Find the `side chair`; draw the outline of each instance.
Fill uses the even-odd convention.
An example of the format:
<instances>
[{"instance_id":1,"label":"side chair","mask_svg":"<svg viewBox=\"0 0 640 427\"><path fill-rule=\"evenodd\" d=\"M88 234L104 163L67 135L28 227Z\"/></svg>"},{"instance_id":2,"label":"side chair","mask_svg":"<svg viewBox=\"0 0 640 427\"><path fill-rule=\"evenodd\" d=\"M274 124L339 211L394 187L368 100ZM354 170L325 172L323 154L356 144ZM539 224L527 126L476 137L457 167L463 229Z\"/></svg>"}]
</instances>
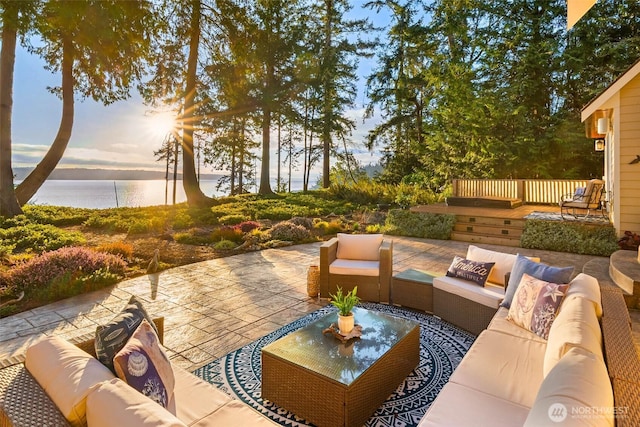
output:
<instances>
[{"instance_id":1,"label":"side chair","mask_svg":"<svg viewBox=\"0 0 640 427\"><path fill-rule=\"evenodd\" d=\"M330 294L335 294L339 286L345 293L358 286L357 294L363 301L380 302L390 302L390 287L393 269L392 258L393 244L392 240L384 240L382 234L348 234L338 233L337 237L331 239L320 246L320 297L329 298Z\"/></svg>"},{"instance_id":2,"label":"side chair","mask_svg":"<svg viewBox=\"0 0 640 427\"><path fill-rule=\"evenodd\" d=\"M586 187L582 188L577 188L573 194L567 194L562 197L559 202L561 216L564 220L566 215L570 215L576 218L578 217L577 210L586 210L585 218L589 216L592 210L600 208L602 195L604 188L604 181L596 179L593 179L588 182Z\"/></svg>"}]
</instances>

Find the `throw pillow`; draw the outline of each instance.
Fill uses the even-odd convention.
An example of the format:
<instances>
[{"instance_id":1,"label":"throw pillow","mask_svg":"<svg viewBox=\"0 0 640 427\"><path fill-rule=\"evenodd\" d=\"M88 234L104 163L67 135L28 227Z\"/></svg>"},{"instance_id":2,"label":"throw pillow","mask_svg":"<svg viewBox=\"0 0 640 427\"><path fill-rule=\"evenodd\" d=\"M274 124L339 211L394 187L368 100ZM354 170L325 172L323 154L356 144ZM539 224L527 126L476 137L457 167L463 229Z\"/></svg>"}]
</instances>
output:
<instances>
[{"instance_id":1,"label":"throw pillow","mask_svg":"<svg viewBox=\"0 0 640 427\"><path fill-rule=\"evenodd\" d=\"M507 318L515 324L528 330L545 339L548 339L549 331L567 291L569 285L552 283L537 279L525 273L515 293Z\"/></svg>"},{"instance_id":2,"label":"throw pillow","mask_svg":"<svg viewBox=\"0 0 640 427\"><path fill-rule=\"evenodd\" d=\"M166 408L171 398L175 384L175 377L169 359L160 344L157 335L147 321L143 320L126 344L117 354L114 358L114 366L118 376L132 387L159 404Z\"/></svg>"},{"instance_id":3,"label":"throw pillow","mask_svg":"<svg viewBox=\"0 0 640 427\"><path fill-rule=\"evenodd\" d=\"M446 273L446 276L451 277L459 278L475 282L482 287L485 284L495 263L491 262L481 262L469 260L458 256L455 256L453 261Z\"/></svg>"},{"instance_id":4,"label":"throw pillow","mask_svg":"<svg viewBox=\"0 0 640 427\"><path fill-rule=\"evenodd\" d=\"M574 270L574 266L566 267L554 267L541 263L533 261L524 256L518 254L511 273L503 302L501 304L502 307L510 308L515 293L519 285L524 274L527 274L535 278L545 281L561 284L565 284L569 282Z\"/></svg>"},{"instance_id":5,"label":"throw pillow","mask_svg":"<svg viewBox=\"0 0 640 427\"><path fill-rule=\"evenodd\" d=\"M107 325L99 325L96 329L95 348L97 359L111 370L115 375L115 370L113 364L113 358L124 346L128 340L138 327L144 318L148 321L156 333L158 332L152 320L142 305L135 296L132 296L127 304L120 313L113 318Z\"/></svg>"}]
</instances>

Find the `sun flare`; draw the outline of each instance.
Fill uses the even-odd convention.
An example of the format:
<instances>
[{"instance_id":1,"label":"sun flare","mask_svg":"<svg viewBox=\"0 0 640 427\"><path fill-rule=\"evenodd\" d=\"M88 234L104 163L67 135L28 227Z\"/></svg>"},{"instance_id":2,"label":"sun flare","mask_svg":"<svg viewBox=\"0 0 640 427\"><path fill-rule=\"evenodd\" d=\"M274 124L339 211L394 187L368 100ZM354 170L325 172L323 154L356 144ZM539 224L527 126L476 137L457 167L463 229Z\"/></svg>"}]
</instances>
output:
<instances>
[{"instance_id":1,"label":"sun flare","mask_svg":"<svg viewBox=\"0 0 640 427\"><path fill-rule=\"evenodd\" d=\"M175 113L167 111L168 112L158 112L147 116L147 124L149 128L150 133L159 139L165 138L167 134L176 132L177 125Z\"/></svg>"}]
</instances>

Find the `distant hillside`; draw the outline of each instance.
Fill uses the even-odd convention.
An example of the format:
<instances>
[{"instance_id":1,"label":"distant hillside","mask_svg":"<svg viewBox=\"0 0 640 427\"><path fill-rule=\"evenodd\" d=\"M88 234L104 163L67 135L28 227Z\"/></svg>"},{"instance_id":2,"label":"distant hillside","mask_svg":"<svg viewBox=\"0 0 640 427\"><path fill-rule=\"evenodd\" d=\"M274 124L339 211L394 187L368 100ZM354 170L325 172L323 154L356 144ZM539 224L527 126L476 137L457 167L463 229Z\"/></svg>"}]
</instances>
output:
<instances>
[{"instance_id":1,"label":"distant hillside","mask_svg":"<svg viewBox=\"0 0 640 427\"><path fill-rule=\"evenodd\" d=\"M54 170L48 179L53 180L151 180L164 179L166 174L162 171L130 170L89 169L83 168L65 168ZM33 168L14 168L15 179L18 181L23 180ZM221 175L215 174L201 174L201 179L206 180L214 180L220 178ZM178 179L183 178L179 172Z\"/></svg>"}]
</instances>

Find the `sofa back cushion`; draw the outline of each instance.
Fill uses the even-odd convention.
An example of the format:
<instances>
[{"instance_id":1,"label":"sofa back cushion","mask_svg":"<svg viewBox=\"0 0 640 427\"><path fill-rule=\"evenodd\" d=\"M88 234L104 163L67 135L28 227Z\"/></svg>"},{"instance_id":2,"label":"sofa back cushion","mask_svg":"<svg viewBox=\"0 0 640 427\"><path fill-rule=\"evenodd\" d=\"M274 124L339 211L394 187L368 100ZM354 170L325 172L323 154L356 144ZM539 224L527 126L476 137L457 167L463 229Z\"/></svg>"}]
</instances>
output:
<instances>
[{"instance_id":1,"label":"sofa back cushion","mask_svg":"<svg viewBox=\"0 0 640 427\"><path fill-rule=\"evenodd\" d=\"M370 261L379 261L380 257L379 250L383 240L383 234L350 234L338 233L337 236L338 241L337 252L337 258L344 259Z\"/></svg>"},{"instance_id":2,"label":"sofa back cushion","mask_svg":"<svg viewBox=\"0 0 640 427\"><path fill-rule=\"evenodd\" d=\"M567 292L567 297L576 296L587 299L593 303L598 319L603 315L600 286L597 279L589 275L580 272L573 280L571 280L569 289Z\"/></svg>"},{"instance_id":3,"label":"sofa back cushion","mask_svg":"<svg viewBox=\"0 0 640 427\"><path fill-rule=\"evenodd\" d=\"M558 425L565 426L591 426L614 427L614 401L612 388L604 362L597 356L585 349L578 347L574 347L565 354L549 373L542 383L524 426L533 427Z\"/></svg>"},{"instance_id":4,"label":"sofa back cushion","mask_svg":"<svg viewBox=\"0 0 640 427\"><path fill-rule=\"evenodd\" d=\"M466 258L470 260L484 262L492 262L495 264L489 276L488 281L502 286L506 286L505 279L506 275L511 272L516 259L516 255L489 250L477 247L473 245L469 245ZM539 258L529 258L531 259L539 261Z\"/></svg>"},{"instance_id":5,"label":"sofa back cushion","mask_svg":"<svg viewBox=\"0 0 640 427\"><path fill-rule=\"evenodd\" d=\"M596 313L594 303L587 299L573 295L568 295L563 302L549 332L542 373L546 376L568 351L574 347L583 347L604 361L602 347L602 334Z\"/></svg>"},{"instance_id":6,"label":"sofa back cushion","mask_svg":"<svg viewBox=\"0 0 640 427\"><path fill-rule=\"evenodd\" d=\"M89 426L94 427L130 426L143 427L185 427L185 424L172 414L119 379L103 382L93 388L87 398L87 421Z\"/></svg>"},{"instance_id":7,"label":"sofa back cushion","mask_svg":"<svg viewBox=\"0 0 640 427\"><path fill-rule=\"evenodd\" d=\"M559 284L564 284L569 282L574 269L574 267L553 267L533 260L518 254L512 269L504 299L501 306L509 308L513 299L516 290L519 285L524 274L531 276L538 279Z\"/></svg>"},{"instance_id":8,"label":"sofa back cushion","mask_svg":"<svg viewBox=\"0 0 640 427\"><path fill-rule=\"evenodd\" d=\"M114 378L112 372L90 355L72 344L56 336L41 338L28 348L26 352L25 366L66 418L72 426L86 426L86 400L91 388L100 382Z\"/></svg>"}]
</instances>

